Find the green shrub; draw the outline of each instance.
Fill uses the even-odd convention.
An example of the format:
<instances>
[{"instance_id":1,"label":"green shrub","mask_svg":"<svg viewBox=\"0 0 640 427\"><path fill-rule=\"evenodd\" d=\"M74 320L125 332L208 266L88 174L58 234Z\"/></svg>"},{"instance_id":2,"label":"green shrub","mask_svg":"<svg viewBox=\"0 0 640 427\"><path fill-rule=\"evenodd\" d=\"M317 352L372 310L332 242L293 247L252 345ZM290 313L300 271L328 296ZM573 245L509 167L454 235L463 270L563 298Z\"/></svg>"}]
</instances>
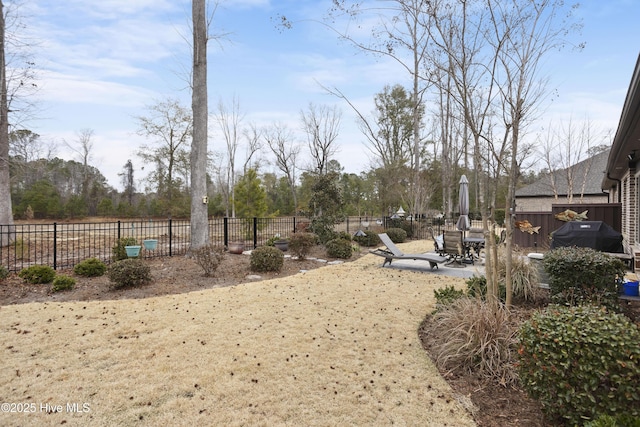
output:
<instances>
[{"instance_id":1,"label":"green shrub","mask_svg":"<svg viewBox=\"0 0 640 427\"><path fill-rule=\"evenodd\" d=\"M409 238L413 237L414 232L413 231L413 222L403 218L395 218L390 220L388 224L390 228L397 228L402 229L407 233L405 238Z\"/></svg>"},{"instance_id":2,"label":"green shrub","mask_svg":"<svg viewBox=\"0 0 640 427\"><path fill-rule=\"evenodd\" d=\"M218 246L212 244L208 244L197 249L191 250L191 255L195 261L204 271L204 277L212 277L225 257L225 251L224 247Z\"/></svg>"},{"instance_id":3,"label":"green shrub","mask_svg":"<svg viewBox=\"0 0 640 427\"><path fill-rule=\"evenodd\" d=\"M281 270L284 263L284 253L277 248L269 246L262 246L252 251L250 258L250 267L251 271L262 272L266 272L273 271L278 272Z\"/></svg>"},{"instance_id":4,"label":"green shrub","mask_svg":"<svg viewBox=\"0 0 640 427\"><path fill-rule=\"evenodd\" d=\"M345 231L339 231L336 238L351 241L353 236L349 233Z\"/></svg>"},{"instance_id":5,"label":"green shrub","mask_svg":"<svg viewBox=\"0 0 640 427\"><path fill-rule=\"evenodd\" d=\"M433 327L434 332L432 349L435 362L443 370L463 371L476 373L486 379L505 385L515 385L517 381L517 372L515 366L517 358L517 328L510 312L503 304L497 305L473 298L457 298L450 304L441 307L433 316Z\"/></svg>"},{"instance_id":6,"label":"green shrub","mask_svg":"<svg viewBox=\"0 0 640 427\"><path fill-rule=\"evenodd\" d=\"M585 424L585 427L640 427L640 417L635 417L625 414L619 414L615 416L605 415L601 415L596 419Z\"/></svg>"},{"instance_id":7,"label":"green shrub","mask_svg":"<svg viewBox=\"0 0 640 427\"><path fill-rule=\"evenodd\" d=\"M57 275L53 280L52 287L52 291L55 292L66 290L70 290L74 288L76 281L74 278L64 275Z\"/></svg>"},{"instance_id":8,"label":"green shrub","mask_svg":"<svg viewBox=\"0 0 640 427\"><path fill-rule=\"evenodd\" d=\"M365 236L354 236L353 239L356 242L361 246L368 247L378 246L380 243L380 239L376 232L369 230L364 231Z\"/></svg>"},{"instance_id":9,"label":"green shrub","mask_svg":"<svg viewBox=\"0 0 640 427\"><path fill-rule=\"evenodd\" d=\"M468 278L465 282L467 286L466 292L469 297L478 298L484 300L486 299L487 289L487 281L486 276L481 276L473 275L472 277ZM502 283L498 283L498 297L499 301L504 302L506 301L506 289L503 279Z\"/></svg>"},{"instance_id":10,"label":"green shrub","mask_svg":"<svg viewBox=\"0 0 640 427\"><path fill-rule=\"evenodd\" d=\"M96 277L104 275L107 269L106 264L97 258L89 258L84 260L75 266L73 271L77 275L85 277Z\"/></svg>"},{"instance_id":11,"label":"green shrub","mask_svg":"<svg viewBox=\"0 0 640 427\"><path fill-rule=\"evenodd\" d=\"M546 414L553 419L563 419L573 425L583 425L585 421L592 420L602 414L614 415L621 414L640 416L640 393L638 387L640 383L640 330L623 315L609 312L603 307L585 305L576 307L550 306L544 311L536 313L520 327L520 354L519 373L522 385L529 394L540 402Z\"/></svg>"},{"instance_id":12,"label":"green shrub","mask_svg":"<svg viewBox=\"0 0 640 427\"><path fill-rule=\"evenodd\" d=\"M0 266L0 281L2 281L6 279L9 275L9 271L6 267L2 266Z\"/></svg>"},{"instance_id":13,"label":"green shrub","mask_svg":"<svg viewBox=\"0 0 640 427\"><path fill-rule=\"evenodd\" d=\"M118 261L123 260L128 258L127 253L125 247L128 246L133 246L138 245L137 240L133 237L126 237L124 238L120 238L112 248L112 261Z\"/></svg>"},{"instance_id":14,"label":"green shrub","mask_svg":"<svg viewBox=\"0 0 640 427\"><path fill-rule=\"evenodd\" d=\"M52 267L43 265L35 265L22 269L18 274L25 282L33 284L42 284L51 283L55 277L56 274L54 269Z\"/></svg>"},{"instance_id":15,"label":"green shrub","mask_svg":"<svg viewBox=\"0 0 640 427\"><path fill-rule=\"evenodd\" d=\"M109 279L112 283L112 288L115 289L140 286L151 282L151 269L142 259L132 258L118 261L110 265L107 271Z\"/></svg>"},{"instance_id":16,"label":"green shrub","mask_svg":"<svg viewBox=\"0 0 640 427\"><path fill-rule=\"evenodd\" d=\"M401 228L390 228L386 230L386 233L389 237L394 243L401 243L403 242L407 239L407 235L406 231Z\"/></svg>"},{"instance_id":17,"label":"green shrub","mask_svg":"<svg viewBox=\"0 0 640 427\"><path fill-rule=\"evenodd\" d=\"M618 297L618 287L617 278L624 276L624 265L621 260L590 248L566 247L561 247L548 252L543 259L543 265L550 278L551 302L567 305L592 304L603 305L612 310L619 310Z\"/></svg>"},{"instance_id":18,"label":"green shrub","mask_svg":"<svg viewBox=\"0 0 640 427\"><path fill-rule=\"evenodd\" d=\"M317 241L317 236L312 233L303 232L299 232L294 234L290 237L289 244L289 249L293 255L297 257L300 260L304 260L309 253L311 249L316 245Z\"/></svg>"},{"instance_id":19,"label":"green shrub","mask_svg":"<svg viewBox=\"0 0 640 427\"><path fill-rule=\"evenodd\" d=\"M339 238L331 240L326 243L326 251L328 256L333 258L346 259L351 258L353 252L353 248L350 240L349 240Z\"/></svg>"},{"instance_id":20,"label":"green shrub","mask_svg":"<svg viewBox=\"0 0 640 427\"><path fill-rule=\"evenodd\" d=\"M436 311L442 307L447 306L451 304L458 299L465 297L465 292L462 290L458 290L452 285L447 286L447 287L434 290L434 294L436 301Z\"/></svg>"}]
</instances>

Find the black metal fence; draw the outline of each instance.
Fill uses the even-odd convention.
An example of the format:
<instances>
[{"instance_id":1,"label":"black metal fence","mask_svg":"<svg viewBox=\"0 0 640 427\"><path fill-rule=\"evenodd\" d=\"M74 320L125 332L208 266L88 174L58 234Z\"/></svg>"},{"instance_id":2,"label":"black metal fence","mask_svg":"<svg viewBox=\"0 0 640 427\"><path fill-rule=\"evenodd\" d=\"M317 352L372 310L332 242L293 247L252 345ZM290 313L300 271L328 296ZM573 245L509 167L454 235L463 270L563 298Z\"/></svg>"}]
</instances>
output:
<instances>
[{"instance_id":1,"label":"black metal fence","mask_svg":"<svg viewBox=\"0 0 640 427\"><path fill-rule=\"evenodd\" d=\"M111 262L113 248L120 238L134 237L140 246L145 239L158 240L155 249L146 249L143 245L139 257L146 258L186 255L190 244L190 220L161 219L148 220L121 220L110 222L94 222L78 223L56 222L45 224L30 224L0 225L0 237L8 237L12 243L8 246L0 247L0 264L9 270L15 272L32 265L49 265L56 269L70 268L88 258L97 258L107 263ZM210 218L209 223L210 242L214 244L227 247L230 242L242 242L246 248L255 248L263 245L271 238L278 235L284 238L297 231L305 230L309 224L308 218L288 217L276 218ZM345 231L353 235L359 229L383 230L395 224L390 218L379 219L364 217L349 217L342 223L335 226L336 231ZM450 228L455 224L454 220L436 220L432 218L425 218L418 220L408 219L414 238L422 239L431 237L427 230L431 226L439 233L442 229Z\"/></svg>"}]
</instances>

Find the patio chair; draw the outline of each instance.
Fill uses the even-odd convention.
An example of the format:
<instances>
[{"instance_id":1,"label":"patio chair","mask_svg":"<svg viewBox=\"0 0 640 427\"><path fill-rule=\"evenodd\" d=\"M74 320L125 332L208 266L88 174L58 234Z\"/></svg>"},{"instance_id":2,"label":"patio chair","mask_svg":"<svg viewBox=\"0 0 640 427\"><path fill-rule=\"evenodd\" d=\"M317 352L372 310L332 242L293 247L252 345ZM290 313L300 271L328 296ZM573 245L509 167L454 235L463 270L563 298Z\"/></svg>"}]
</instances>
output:
<instances>
[{"instance_id":1,"label":"patio chair","mask_svg":"<svg viewBox=\"0 0 640 427\"><path fill-rule=\"evenodd\" d=\"M465 246L463 240L463 235L461 231L453 230L444 231L444 239L443 252L449 261L447 264L451 264L455 262L460 265L465 258L466 254Z\"/></svg>"},{"instance_id":2,"label":"patio chair","mask_svg":"<svg viewBox=\"0 0 640 427\"><path fill-rule=\"evenodd\" d=\"M443 236L441 235L436 236L432 227L428 227L428 231L430 234L431 238L433 241L435 250L439 255L444 256L443 243Z\"/></svg>"},{"instance_id":3,"label":"patio chair","mask_svg":"<svg viewBox=\"0 0 640 427\"><path fill-rule=\"evenodd\" d=\"M389 266L394 259L407 260L419 260L428 261L432 270L438 268L438 264L447 261L447 258L434 253L414 254L405 254L397 247L386 233L378 234L378 235L383 244L386 246L386 250L380 248L368 251L375 255L381 256L385 258L382 267L385 267L387 263Z\"/></svg>"}]
</instances>

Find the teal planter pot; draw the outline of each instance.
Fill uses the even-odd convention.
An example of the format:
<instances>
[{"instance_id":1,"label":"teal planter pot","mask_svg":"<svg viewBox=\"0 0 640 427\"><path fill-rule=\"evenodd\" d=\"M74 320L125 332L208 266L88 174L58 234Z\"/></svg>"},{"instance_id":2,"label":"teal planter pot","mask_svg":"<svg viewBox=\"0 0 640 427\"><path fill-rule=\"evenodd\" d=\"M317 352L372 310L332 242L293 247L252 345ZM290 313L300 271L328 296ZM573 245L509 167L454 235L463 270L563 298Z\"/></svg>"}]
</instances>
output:
<instances>
[{"instance_id":1,"label":"teal planter pot","mask_svg":"<svg viewBox=\"0 0 640 427\"><path fill-rule=\"evenodd\" d=\"M141 245L137 245L133 246L125 246L126 253L129 258L134 258L138 257L141 249Z\"/></svg>"},{"instance_id":2,"label":"teal planter pot","mask_svg":"<svg viewBox=\"0 0 640 427\"><path fill-rule=\"evenodd\" d=\"M146 250L155 250L157 247L157 243L159 242L155 239L145 239L144 241L143 239L143 244Z\"/></svg>"}]
</instances>

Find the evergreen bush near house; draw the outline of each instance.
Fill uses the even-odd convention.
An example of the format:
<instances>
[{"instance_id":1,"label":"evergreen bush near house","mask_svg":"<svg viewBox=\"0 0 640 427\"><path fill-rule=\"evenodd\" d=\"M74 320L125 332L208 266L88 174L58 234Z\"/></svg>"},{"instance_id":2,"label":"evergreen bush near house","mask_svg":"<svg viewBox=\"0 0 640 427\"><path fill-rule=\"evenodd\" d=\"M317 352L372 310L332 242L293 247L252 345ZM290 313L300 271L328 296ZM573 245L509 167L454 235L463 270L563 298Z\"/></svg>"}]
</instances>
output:
<instances>
[{"instance_id":1,"label":"evergreen bush near house","mask_svg":"<svg viewBox=\"0 0 640 427\"><path fill-rule=\"evenodd\" d=\"M85 277L96 277L104 275L107 269L106 264L100 260L96 258L89 258L84 260L75 266L73 271L77 275Z\"/></svg>"},{"instance_id":2,"label":"evergreen bush near house","mask_svg":"<svg viewBox=\"0 0 640 427\"><path fill-rule=\"evenodd\" d=\"M299 260L304 260L310 251L317 243L318 239L316 235L312 233L303 232L299 232L292 235L289 240L289 249L294 256L298 257Z\"/></svg>"},{"instance_id":3,"label":"evergreen bush near house","mask_svg":"<svg viewBox=\"0 0 640 427\"><path fill-rule=\"evenodd\" d=\"M133 237L127 237L123 238L120 238L112 248L112 261L118 261L127 259L128 257L125 247L128 246L134 246L138 245L137 240Z\"/></svg>"},{"instance_id":4,"label":"evergreen bush near house","mask_svg":"<svg viewBox=\"0 0 640 427\"><path fill-rule=\"evenodd\" d=\"M638 417L640 413L640 343L640 330L630 320L620 314L608 312L605 308L587 305L571 307L553 305L541 312L536 313L521 326L519 333L519 376L524 389L541 403L544 411L550 418L567 422L571 425L581 425L602 415L616 416L622 414Z\"/></svg>"},{"instance_id":5,"label":"evergreen bush near house","mask_svg":"<svg viewBox=\"0 0 640 427\"><path fill-rule=\"evenodd\" d=\"M343 238L338 238L329 241L325 244L328 257L343 259L347 259L351 258L353 252L353 248L350 240L342 239Z\"/></svg>"},{"instance_id":6,"label":"evergreen bush near house","mask_svg":"<svg viewBox=\"0 0 640 427\"><path fill-rule=\"evenodd\" d=\"M54 269L52 267L43 265L35 265L33 266L27 267L21 270L18 275L26 282L32 284L44 284L51 283L54 279L56 274Z\"/></svg>"},{"instance_id":7,"label":"evergreen bush near house","mask_svg":"<svg viewBox=\"0 0 640 427\"><path fill-rule=\"evenodd\" d=\"M204 271L204 277L212 277L224 259L225 255L224 247L220 247L212 244L208 244L192 251L191 254L196 262Z\"/></svg>"},{"instance_id":8,"label":"evergreen bush near house","mask_svg":"<svg viewBox=\"0 0 640 427\"><path fill-rule=\"evenodd\" d=\"M52 287L52 291L55 292L66 290L70 290L74 288L76 281L74 278L64 275L57 275L53 280Z\"/></svg>"},{"instance_id":9,"label":"evergreen bush near house","mask_svg":"<svg viewBox=\"0 0 640 427\"><path fill-rule=\"evenodd\" d=\"M151 282L151 269L145 262L137 258L129 258L120 260L110 265L107 271L109 279L112 283L112 288L115 289L130 287L137 287Z\"/></svg>"},{"instance_id":10,"label":"evergreen bush near house","mask_svg":"<svg viewBox=\"0 0 640 427\"><path fill-rule=\"evenodd\" d=\"M356 242L361 246L368 247L378 246L380 244L380 240L376 232L369 230L364 231L365 236L354 236L353 239Z\"/></svg>"},{"instance_id":11,"label":"evergreen bush near house","mask_svg":"<svg viewBox=\"0 0 640 427\"><path fill-rule=\"evenodd\" d=\"M8 277L9 273L9 271L6 267L2 266L0 266L0 282L4 280Z\"/></svg>"},{"instance_id":12,"label":"evergreen bush near house","mask_svg":"<svg viewBox=\"0 0 640 427\"><path fill-rule=\"evenodd\" d=\"M609 310L619 310L618 295L618 281L624 274L624 265L621 260L590 248L572 247L560 247L546 253L543 259L543 266L550 278L550 288L552 302L566 305L593 304L606 306Z\"/></svg>"},{"instance_id":13,"label":"evergreen bush near house","mask_svg":"<svg viewBox=\"0 0 640 427\"><path fill-rule=\"evenodd\" d=\"M252 251L250 258L250 267L251 271L262 272L268 272L272 271L277 272L281 270L284 263L284 253L275 247L267 246L262 246Z\"/></svg>"},{"instance_id":14,"label":"evergreen bush near house","mask_svg":"<svg viewBox=\"0 0 640 427\"><path fill-rule=\"evenodd\" d=\"M403 242L407 239L407 235L406 231L401 228L390 228L386 230L386 233L389 237L394 243L401 243Z\"/></svg>"}]
</instances>

